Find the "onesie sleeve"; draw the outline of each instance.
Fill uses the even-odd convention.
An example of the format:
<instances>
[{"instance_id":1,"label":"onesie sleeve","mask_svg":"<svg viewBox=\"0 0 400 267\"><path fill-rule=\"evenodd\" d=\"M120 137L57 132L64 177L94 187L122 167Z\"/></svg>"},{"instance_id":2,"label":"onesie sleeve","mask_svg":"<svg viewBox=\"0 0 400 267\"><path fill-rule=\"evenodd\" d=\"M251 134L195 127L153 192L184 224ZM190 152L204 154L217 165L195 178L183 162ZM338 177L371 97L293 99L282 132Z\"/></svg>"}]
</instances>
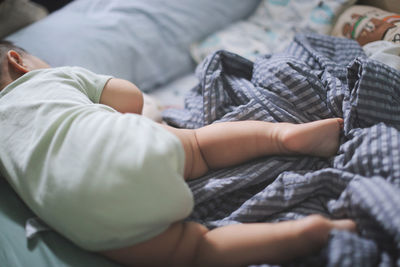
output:
<instances>
[{"instance_id":1,"label":"onesie sleeve","mask_svg":"<svg viewBox=\"0 0 400 267\"><path fill-rule=\"evenodd\" d=\"M77 83L79 85L77 89L78 89L83 93L94 103L99 103L101 95L105 85L112 76L106 75L97 74L90 71L84 68L78 67L71 67L66 69L72 77Z\"/></svg>"}]
</instances>

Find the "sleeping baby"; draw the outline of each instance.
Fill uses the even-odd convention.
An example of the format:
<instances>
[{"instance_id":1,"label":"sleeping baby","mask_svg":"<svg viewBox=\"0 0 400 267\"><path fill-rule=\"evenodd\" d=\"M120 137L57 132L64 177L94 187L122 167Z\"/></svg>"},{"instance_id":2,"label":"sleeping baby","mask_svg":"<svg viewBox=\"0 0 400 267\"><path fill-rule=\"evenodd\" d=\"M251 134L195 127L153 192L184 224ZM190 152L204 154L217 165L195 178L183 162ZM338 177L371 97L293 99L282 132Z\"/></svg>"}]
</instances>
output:
<instances>
[{"instance_id":1,"label":"sleeping baby","mask_svg":"<svg viewBox=\"0 0 400 267\"><path fill-rule=\"evenodd\" d=\"M260 263L281 264L317 251L327 243L331 229L355 231L356 225L350 219L331 220L318 215L312 215L298 220L272 223L235 224L210 230L201 224L185 220L193 210L193 196L185 181L203 176L210 170L233 166L260 157L270 155L306 155L329 157L336 154L343 122L342 118L332 118L303 124L275 123L256 121L222 122L195 129L178 129L155 122L142 115L143 95L135 85L128 81L93 73L80 67L66 67L52 68L46 63L7 41L1 41L0 46L0 145L0 170L14 189L35 214L55 230L83 249L100 253L121 264L143 266L242 266Z\"/></svg>"}]
</instances>

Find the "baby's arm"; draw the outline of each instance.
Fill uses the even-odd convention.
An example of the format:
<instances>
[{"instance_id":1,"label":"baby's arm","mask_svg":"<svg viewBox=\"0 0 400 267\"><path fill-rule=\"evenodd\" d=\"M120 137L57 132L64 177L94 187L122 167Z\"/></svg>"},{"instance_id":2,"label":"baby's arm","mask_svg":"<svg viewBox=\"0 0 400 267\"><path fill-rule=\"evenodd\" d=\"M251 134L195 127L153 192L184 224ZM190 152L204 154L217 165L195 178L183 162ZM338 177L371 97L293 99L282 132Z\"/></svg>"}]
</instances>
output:
<instances>
[{"instance_id":1,"label":"baby's arm","mask_svg":"<svg viewBox=\"0 0 400 267\"><path fill-rule=\"evenodd\" d=\"M132 83L128 81L121 79L112 78L105 85L100 99L100 103L107 105L122 113L134 113L141 114L143 107L143 96L140 90Z\"/></svg>"},{"instance_id":2,"label":"baby's arm","mask_svg":"<svg viewBox=\"0 0 400 267\"><path fill-rule=\"evenodd\" d=\"M355 224L349 220L332 221L315 215L298 220L271 224L267 223L239 224L217 228L210 231L202 225L192 222L179 222L172 225L162 234L148 241L133 246L101 253L108 257L127 266L246 266L251 264L264 263L277 264L287 262L301 256L307 255L319 249L327 242L330 230L334 228L355 231Z\"/></svg>"}]
</instances>

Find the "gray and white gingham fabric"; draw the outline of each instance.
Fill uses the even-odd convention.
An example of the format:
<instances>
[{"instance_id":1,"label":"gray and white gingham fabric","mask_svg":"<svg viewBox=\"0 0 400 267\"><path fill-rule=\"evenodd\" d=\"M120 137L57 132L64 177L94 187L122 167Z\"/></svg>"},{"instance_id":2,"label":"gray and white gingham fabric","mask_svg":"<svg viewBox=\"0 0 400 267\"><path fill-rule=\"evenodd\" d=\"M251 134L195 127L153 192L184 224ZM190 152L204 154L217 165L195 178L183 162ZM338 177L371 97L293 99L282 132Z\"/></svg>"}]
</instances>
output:
<instances>
[{"instance_id":1,"label":"gray and white gingham fabric","mask_svg":"<svg viewBox=\"0 0 400 267\"><path fill-rule=\"evenodd\" d=\"M367 58L358 44L352 40L318 35L299 35L284 53L263 56L253 63L237 55L224 51L219 51L209 56L196 70L200 85L192 89L187 97L184 110L166 110L163 117L169 124L184 128L195 128L220 121L255 120L301 123L332 117L344 117L345 125L338 154L330 159L302 156L271 156L262 158L234 167L211 172L199 179L189 182L196 201L195 209L189 219L202 223L211 228L234 223L255 222L273 222L298 218L316 213L332 218L352 218L358 223L359 234L337 231L333 231L329 243L318 255L314 255L292 264L296 266L400 266L400 72L385 65Z\"/></svg>"}]
</instances>

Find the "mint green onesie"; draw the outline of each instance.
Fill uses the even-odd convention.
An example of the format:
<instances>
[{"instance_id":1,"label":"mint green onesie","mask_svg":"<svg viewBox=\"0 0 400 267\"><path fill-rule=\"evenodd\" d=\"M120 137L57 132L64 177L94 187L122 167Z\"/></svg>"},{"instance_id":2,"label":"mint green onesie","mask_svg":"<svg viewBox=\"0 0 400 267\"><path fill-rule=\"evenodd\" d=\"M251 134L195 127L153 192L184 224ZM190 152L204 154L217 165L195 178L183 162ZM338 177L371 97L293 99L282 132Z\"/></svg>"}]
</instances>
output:
<instances>
[{"instance_id":1,"label":"mint green onesie","mask_svg":"<svg viewBox=\"0 0 400 267\"><path fill-rule=\"evenodd\" d=\"M88 250L96 251L120 248L147 240L165 231L171 223L184 219L189 215L193 207L193 195L183 179L184 159L184 152L180 141L173 135L151 120L135 114L122 114L107 106L98 103L104 86L111 77L95 74L79 67L62 67L31 71L9 85L0 92L0 171L28 206L44 221L54 229L79 246Z\"/></svg>"}]
</instances>

